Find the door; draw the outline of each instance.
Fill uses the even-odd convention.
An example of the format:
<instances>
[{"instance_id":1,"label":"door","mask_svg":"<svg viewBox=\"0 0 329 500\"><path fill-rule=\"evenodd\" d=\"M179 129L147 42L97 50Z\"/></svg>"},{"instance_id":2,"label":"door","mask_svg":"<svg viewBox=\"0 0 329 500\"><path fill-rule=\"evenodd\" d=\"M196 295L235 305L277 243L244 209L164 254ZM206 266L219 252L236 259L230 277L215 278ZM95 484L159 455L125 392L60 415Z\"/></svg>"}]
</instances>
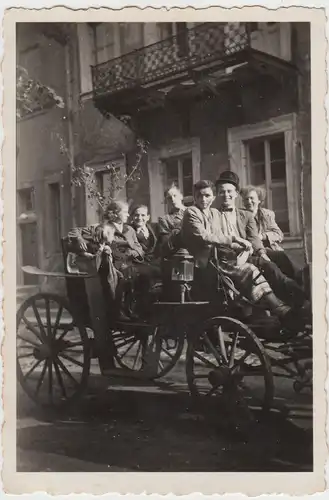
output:
<instances>
[{"instance_id":1,"label":"door","mask_svg":"<svg viewBox=\"0 0 329 500\"><path fill-rule=\"evenodd\" d=\"M21 233L22 255L22 265L24 266L29 265L38 267L38 250L37 227L37 222L31 223L21 224L20 227ZM31 285L38 284L38 280L37 276L31 275L24 273L23 275L24 285Z\"/></svg>"}]
</instances>

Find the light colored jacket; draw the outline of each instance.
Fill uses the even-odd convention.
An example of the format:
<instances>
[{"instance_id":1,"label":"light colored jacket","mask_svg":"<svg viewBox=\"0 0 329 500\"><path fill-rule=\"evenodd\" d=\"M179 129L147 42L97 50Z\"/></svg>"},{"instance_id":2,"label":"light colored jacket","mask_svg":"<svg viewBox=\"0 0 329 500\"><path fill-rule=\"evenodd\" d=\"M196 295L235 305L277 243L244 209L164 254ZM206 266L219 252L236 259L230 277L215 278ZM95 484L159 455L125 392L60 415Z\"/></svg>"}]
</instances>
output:
<instances>
[{"instance_id":1,"label":"light colored jacket","mask_svg":"<svg viewBox=\"0 0 329 500\"><path fill-rule=\"evenodd\" d=\"M276 250L283 251L283 248L279 245L283 240L284 236L283 233L277 224L275 218L275 214L272 210L264 208L260 208L255 218L256 222L259 232L259 234L263 241L265 247L271 248L272 250Z\"/></svg>"}]
</instances>

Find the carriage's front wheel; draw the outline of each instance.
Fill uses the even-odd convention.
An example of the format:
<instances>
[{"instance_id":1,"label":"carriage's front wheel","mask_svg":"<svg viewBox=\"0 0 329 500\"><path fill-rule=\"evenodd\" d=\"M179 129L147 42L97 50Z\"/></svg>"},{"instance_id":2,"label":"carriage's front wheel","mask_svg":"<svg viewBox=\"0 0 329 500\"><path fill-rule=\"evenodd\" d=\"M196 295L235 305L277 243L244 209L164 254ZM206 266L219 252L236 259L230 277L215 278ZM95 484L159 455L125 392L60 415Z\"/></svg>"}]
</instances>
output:
<instances>
[{"instance_id":1,"label":"carriage's front wheel","mask_svg":"<svg viewBox=\"0 0 329 500\"><path fill-rule=\"evenodd\" d=\"M69 305L65 299L55 294L47 293L39 293L26 299L18 310L16 330L17 377L23 390L39 405L45 407L60 408L76 399L86 387L90 368L90 343L85 329L73 316Z\"/></svg>"},{"instance_id":2,"label":"carriage's front wheel","mask_svg":"<svg viewBox=\"0 0 329 500\"><path fill-rule=\"evenodd\" d=\"M191 395L200 401L202 405L211 400L216 396L223 397L226 407L228 402L233 404L237 408L243 409L247 411L254 410L268 411L272 405L274 389L273 378L269 359L263 346L255 334L240 321L227 317L216 317L204 322L199 332L195 333L189 340L187 355L186 371L188 384Z\"/></svg>"}]
</instances>

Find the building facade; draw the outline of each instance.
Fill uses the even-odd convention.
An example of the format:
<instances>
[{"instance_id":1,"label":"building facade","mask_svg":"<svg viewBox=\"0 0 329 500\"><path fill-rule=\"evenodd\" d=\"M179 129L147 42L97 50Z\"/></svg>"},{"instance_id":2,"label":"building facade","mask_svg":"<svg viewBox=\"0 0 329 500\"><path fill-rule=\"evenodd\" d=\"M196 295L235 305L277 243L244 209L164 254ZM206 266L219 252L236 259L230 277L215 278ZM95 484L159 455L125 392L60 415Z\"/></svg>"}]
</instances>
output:
<instances>
[{"instance_id":1,"label":"building facade","mask_svg":"<svg viewBox=\"0 0 329 500\"><path fill-rule=\"evenodd\" d=\"M73 164L90 167L95 173L95 182L105 197L110 188L111 181L108 165L112 164L123 179L127 177L136 163L136 137L148 141L148 153L142 157L139 182L127 182L120 193L121 197L149 205L153 222L166 211L164 192L174 181L183 192L186 204L192 203L192 185L201 178L216 180L221 171L228 168L238 173L243 184L250 183L265 186L268 193L267 206L275 210L278 222L285 234L285 247L303 264L305 240L310 255L311 249L311 142L310 93L310 28L308 23L79 23L57 27L65 34L63 46L57 47L56 61L51 56L54 45L43 46L43 56L38 56L40 73L35 73L66 96L67 108L61 111L49 110L38 116L31 116L19 125L18 197L27 184L35 181L41 194L34 200L38 228L40 264L52 265L48 252L56 254L55 231L64 235L69 225L96 221L100 214L96 203L91 201L84 189L70 186L70 170L67 154L61 154L57 144L49 141L49 130L59 130L67 145ZM22 152L35 136L41 138L31 157ZM49 228L56 213L62 214L60 229ZM301 199L301 179L304 185L304 200ZM60 196L54 186L60 184ZM45 211L46 199L49 206Z\"/></svg>"}]
</instances>

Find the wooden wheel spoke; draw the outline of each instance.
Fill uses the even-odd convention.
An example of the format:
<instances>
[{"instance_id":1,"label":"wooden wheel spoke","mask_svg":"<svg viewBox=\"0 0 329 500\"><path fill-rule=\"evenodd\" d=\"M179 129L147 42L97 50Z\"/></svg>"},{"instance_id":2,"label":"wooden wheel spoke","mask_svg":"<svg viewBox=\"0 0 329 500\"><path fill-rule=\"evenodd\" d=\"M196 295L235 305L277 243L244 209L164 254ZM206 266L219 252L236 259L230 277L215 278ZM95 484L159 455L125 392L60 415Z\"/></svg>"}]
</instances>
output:
<instances>
[{"instance_id":1,"label":"wooden wheel spoke","mask_svg":"<svg viewBox=\"0 0 329 500\"><path fill-rule=\"evenodd\" d=\"M72 375L61 360L60 360L57 356L56 361L61 368L64 373L74 382L74 384L78 386L79 384L78 382Z\"/></svg>"},{"instance_id":2,"label":"wooden wheel spoke","mask_svg":"<svg viewBox=\"0 0 329 500\"><path fill-rule=\"evenodd\" d=\"M223 331L220 325L217 329L219 340L222 357L223 357L224 361L228 364L228 360L226 348L225 341L223 335ZM217 350L216 351L217 353ZM217 357L216 358L217 360Z\"/></svg>"},{"instance_id":3,"label":"wooden wheel spoke","mask_svg":"<svg viewBox=\"0 0 329 500\"><path fill-rule=\"evenodd\" d=\"M23 313L22 319L29 330L39 339L41 343L44 343L44 339L42 335L26 317Z\"/></svg>"},{"instance_id":4,"label":"wooden wheel spoke","mask_svg":"<svg viewBox=\"0 0 329 500\"><path fill-rule=\"evenodd\" d=\"M126 356L128 352L132 349L133 346L136 342L135 338L130 344L127 349L126 349L124 353L120 353L120 357L121 359L125 356Z\"/></svg>"},{"instance_id":5,"label":"wooden wheel spoke","mask_svg":"<svg viewBox=\"0 0 329 500\"><path fill-rule=\"evenodd\" d=\"M174 354L173 356L169 351L169 350L164 347L162 347L162 350L172 359L174 358Z\"/></svg>"},{"instance_id":6,"label":"wooden wheel spoke","mask_svg":"<svg viewBox=\"0 0 329 500\"><path fill-rule=\"evenodd\" d=\"M139 342L138 348L136 354L134 358L134 361L132 369L134 370L137 362L138 357L142 349L142 342Z\"/></svg>"},{"instance_id":7,"label":"wooden wheel spoke","mask_svg":"<svg viewBox=\"0 0 329 500\"><path fill-rule=\"evenodd\" d=\"M51 402L53 398L53 392L52 369L52 359L49 358L48 361L48 398Z\"/></svg>"},{"instance_id":8,"label":"wooden wheel spoke","mask_svg":"<svg viewBox=\"0 0 329 500\"><path fill-rule=\"evenodd\" d=\"M67 345L66 349L70 349L76 347L81 347L79 346L83 347L84 346L84 342L83 341L79 341L75 342L68 341L68 345Z\"/></svg>"},{"instance_id":9,"label":"wooden wheel spoke","mask_svg":"<svg viewBox=\"0 0 329 500\"><path fill-rule=\"evenodd\" d=\"M67 334L68 333L71 331L71 325L73 324L70 324L63 328L63 333L61 333L61 335L55 340L58 342L62 340Z\"/></svg>"},{"instance_id":10,"label":"wooden wheel spoke","mask_svg":"<svg viewBox=\"0 0 329 500\"><path fill-rule=\"evenodd\" d=\"M135 342L137 341L134 335L131 335L131 336L124 338L118 340L120 341L114 343L117 348L120 348L126 345L131 342Z\"/></svg>"},{"instance_id":11,"label":"wooden wheel spoke","mask_svg":"<svg viewBox=\"0 0 329 500\"><path fill-rule=\"evenodd\" d=\"M43 360L37 360L33 366L31 368L24 376L24 380L28 380L27 379L33 372L41 362Z\"/></svg>"},{"instance_id":12,"label":"wooden wheel spoke","mask_svg":"<svg viewBox=\"0 0 329 500\"><path fill-rule=\"evenodd\" d=\"M48 297L45 297L45 305L46 309L47 327L47 333L48 337L51 337L52 333L51 317L50 312L50 302Z\"/></svg>"},{"instance_id":13,"label":"wooden wheel spoke","mask_svg":"<svg viewBox=\"0 0 329 500\"><path fill-rule=\"evenodd\" d=\"M35 316L36 319L39 326L41 335L46 342L47 338L47 335L38 310L34 302L32 302L32 306Z\"/></svg>"},{"instance_id":14,"label":"wooden wheel spoke","mask_svg":"<svg viewBox=\"0 0 329 500\"><path fill-rule=\"evenodd\" d=\"M237 361L235 365L236 366L230 367L233 368L233 372L243 364L247 358L251 353L249 352L245 352L245 354L238 360Z\"/></svg>"},{"instance_id":15,"label":"wooden wheel spoke","mask_svg":"<svg viewBox=\"0 0 329 500\"><path fill-rule=\"evenodd\" d=\"M234 360L237 344L239 336L239 333L237 332L234 337L233 343L231 347L230 354L229 363L228 361L229 368L232 368L234 364Z\"/></svg>"},{"instance_id":16,"label":"wooden wheel spoke","mask_svg":"<svg viewBox=\"0 0 329 500\"><path fill-rule=\"evenodd\" d=\"M56 376L62 392L64 398L67 398L66 390L62 376L60 372L60 370L56 360L54 360L54 365Z\"/></svg>"},{"instance_id":17,"label":"wooden wheel spoke","mask_svg":"<svg viewBox=\"0 0 329 500\"><path fill-rule=\"evenodd\" d=\"M84 354L84 350L83 349L81 350L77 350L69 348L64 348L66 349L62 349L64 350L59 352L63 352L64 351L65 353L74 354L81 356Z\"/></svg>"},{"instance_id":18,"label":"wooden wheel spoke","mask_svg":"<svg viewBox=\"0 0 329 500\"><path fill-rule=\"evenodd\" d=\"M57 355L81 367L85 366L84 365L83 363L68 355L63 353L64 352L61 352Z\"/></svg>"},{"instance_id":19,"label":"wooden wheel spoke","mask_svg":"<svg viewBox=\"0 0 329 500\"><path fill-rule=\"evenodd\" d=\"M34 357L34 353L32 352L30 353L22 354L17 356L18 359L22 359L30 357Z\"/></svg>"},{"instance_id":20,"label":"wooden wheel spoke","mask_svg":"<svg viewBox=\"0 0 329 500\"><path fill-rule=\"evenodd\" d=\"M17 332L17 337L23 341L28 343L37 348L39 348L41 344L39 342L39 344L25 337L18 333ZM23 347L23 346L19 346L19 347ZM28 347L26 346L24 346L24 347Z\"/></svg>"},{"instance_id":21,"label":"wooden wheel spoke","mask_svg":"<svg viewBox=\"0 0 329 500\"><path fill-rule=\"evenodd\" d=\"M200 352L194 351L194 356L204 363L207 366L212 369L216 369L218 368L215 364L208 360L199 353Z\"/></svg>"},{"instance_id":22,"label":"wooden wheel spoke","mask_svg":"<svg viewBox=\"0 0 329 500\"><path fill-rule=\"evenodd\" d=\"M207 334L205 334L204 339L206 344L211 351L219 365L223 364L222 363L222 361L221 357L211 341L210 340Z\"/></svg>"},{"instance_id":23,"label":"wooden wheel spoke","mask_svg":"<svg viewBox=\"0 0 329 500\"><path fill-rule=\"evenodd\" d=\"M64 306L60 305L56 315L55 323L53 329L52 334L54 338L56 335L59 324L63 309L63 307Z\"/></svg>"},{"instance_id":24,"label":"wooden wheel spoke","mask_svg":"<svg viewBox=\"0 0 329 500\"><path fill-rule=\"evenodd\" d=\"M40 389L44 379L47 367L47 361L45 360L41 374L36 387L35 391L35 395L38 395Z\"/></svg>"}]
</instances>

